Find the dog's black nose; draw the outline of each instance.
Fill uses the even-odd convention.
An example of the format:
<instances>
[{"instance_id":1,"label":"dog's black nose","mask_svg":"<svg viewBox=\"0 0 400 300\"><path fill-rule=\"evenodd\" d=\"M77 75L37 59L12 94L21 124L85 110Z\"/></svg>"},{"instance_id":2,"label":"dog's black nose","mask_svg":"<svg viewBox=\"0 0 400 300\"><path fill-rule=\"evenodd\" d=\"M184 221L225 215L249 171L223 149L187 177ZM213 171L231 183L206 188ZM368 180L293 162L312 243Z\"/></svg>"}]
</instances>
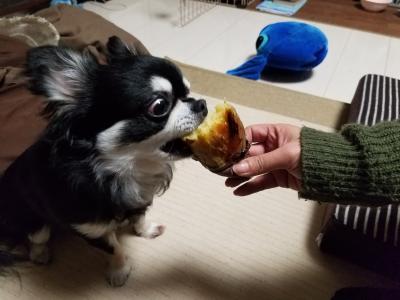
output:
<instances>
[{"instance_id":1,"label":"dog's black nose","mask_svg":"<svg viewBox=\"0 0 400 300\"><path fill-rule=\"evenodd\" d=\"M206 101L202 99L195 101L192 105L192 111L196 113L203 113L203 115L207 115L208 110L207 109Z\"/></svg>"}]
</instances>

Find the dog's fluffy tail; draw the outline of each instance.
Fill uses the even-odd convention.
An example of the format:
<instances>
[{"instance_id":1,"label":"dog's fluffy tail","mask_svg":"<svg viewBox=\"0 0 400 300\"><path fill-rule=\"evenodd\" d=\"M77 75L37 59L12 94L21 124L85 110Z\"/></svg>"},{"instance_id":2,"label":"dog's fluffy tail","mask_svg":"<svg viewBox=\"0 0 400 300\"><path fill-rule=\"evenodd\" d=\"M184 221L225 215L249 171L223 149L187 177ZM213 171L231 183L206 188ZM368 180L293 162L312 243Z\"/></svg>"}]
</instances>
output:
<instances>
[{"instance_id":1,"label":"dog's fluffy tail","mask_svg":"<svg viewBox=\"0 0 400 300\"><path fill-rule=\"evenodd\" d=\"M0 242L1 243L0 248L0 275L4 275L10 272L10 270L13 274L15 271L13 267L16 263L21 262L23 262L29 260L29 257L25 248L17 246L16 247L3 244Z\"/></svg>"},{"instance_id":2,"label":"dog's fluffy tail","mask_svg":"<svg viewBox=\"0 0 400 300\"><path fill-rule=\"evenodd\" d=\"M18 275L19 278L19 272L15 269L15 264L19 262L24 262L28 260L28 259L25 255L15 254L16 253L0 250L0 276L11 275L11 274Z\"/></svg>"},{"instance_id":3,"label":"dog's fluffy tail","mask_svg":"<svg viewBox=\"0 0 400 300\"><path fill-rule=\"evenodd\" d=\"M21 241L14 236L10 236L10 234L5 233L4 229L0 227L0 276L5 275L3 274L9 273L10 269L14 271L12 267L18 262L28 261L29 257L27 249L22 246L15 246L20 244L22 245ZM0 172L0 188L2 183L4 172Z\"/></svg>"},{"instance_id":4,"label":"dog's fluffy tail","mask_svg":"<svg viewBox=\"0 0 400 300\"><path fill-rule=\"evenodd\" d=\"M2 276L5 272L6 274L7 269L11 267L15 264L16 261L13 254L10 252L2 250L0 250L0 273Z\"/></svg>"}]
</instances>

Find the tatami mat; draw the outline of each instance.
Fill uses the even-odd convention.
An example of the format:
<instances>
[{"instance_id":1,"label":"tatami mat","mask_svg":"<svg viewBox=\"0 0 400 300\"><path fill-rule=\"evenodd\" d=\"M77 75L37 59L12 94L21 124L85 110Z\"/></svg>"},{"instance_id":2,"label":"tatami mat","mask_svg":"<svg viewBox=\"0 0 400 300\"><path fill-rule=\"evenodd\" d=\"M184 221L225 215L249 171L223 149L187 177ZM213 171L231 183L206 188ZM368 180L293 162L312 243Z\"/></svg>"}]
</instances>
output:
<instances>
[{"instance_id":1,"label":"tatami mat","mask_svg":"<svg viewBox=\"0 0 400 300\"><path fill-rule=\"evenodd\" d=\"M224 179L211 173L192 160L178 162L171 188L161 197L155 199L149 217L165 224L167 229L164 235L155 240L146 240L131 237L127 240L128 252L133 262L134 269L126 285L116 289L108 286L104 279L105 255L77 239L60 240L54 246L54 260L51 266L35 266L22 269L20 279L13 276L0 279L0 299L52 299L222 299L259 299L290 300L329 299L337 288L353 285L391 285L382 278L343 261L321 254L314 241L319 229L324 206L314 202L299 199L293 190L277 189L242 198L235 197L224 185ZM302 121L235 104L245 124L264 122L288 122L301 125ZM210 108L216 103L208 98Z\"/></svg>"}]
</instances>

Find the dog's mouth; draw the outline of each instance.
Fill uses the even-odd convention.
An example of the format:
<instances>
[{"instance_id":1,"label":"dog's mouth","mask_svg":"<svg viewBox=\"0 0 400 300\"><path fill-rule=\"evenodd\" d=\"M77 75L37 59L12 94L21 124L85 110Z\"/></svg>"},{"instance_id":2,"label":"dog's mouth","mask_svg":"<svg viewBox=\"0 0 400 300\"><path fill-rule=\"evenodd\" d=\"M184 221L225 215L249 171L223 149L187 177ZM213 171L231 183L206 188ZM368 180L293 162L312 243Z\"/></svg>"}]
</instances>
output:
<instances>
[{"instance_id":1,"label":"dog's mouth","mask_svg":"<svg viewBox=\"0 0 400 300\"><path fill-rule=\"evenodd\" d=\"M188 157L192 155L192 152L188 145L180 138L178 138L170 141L163 145L160 149L164 152L174 156L183 157Z\"/></svg>"}]
</instances>

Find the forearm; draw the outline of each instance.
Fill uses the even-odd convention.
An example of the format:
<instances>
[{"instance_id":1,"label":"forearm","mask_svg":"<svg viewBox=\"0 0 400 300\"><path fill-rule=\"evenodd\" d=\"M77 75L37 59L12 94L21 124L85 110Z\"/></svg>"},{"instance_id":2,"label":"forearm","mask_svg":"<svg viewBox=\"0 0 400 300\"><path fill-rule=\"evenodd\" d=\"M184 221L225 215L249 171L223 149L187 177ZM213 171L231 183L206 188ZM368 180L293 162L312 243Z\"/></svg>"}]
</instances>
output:
<instances>
[{"instance_id":1,"label":"forearm","mask_svg":"<svg viewBox=\"0 0 400 300\"><path fill-rule=\"evenodd\" d=\"M340 133L326 133L303 127L301 134L301 141L302 185L299 193L300 197L319 201L352 204L381 205L400 201L400 122L389 122L370 127L355 124L346 126Z\"/></svg>"}]
</instances>

